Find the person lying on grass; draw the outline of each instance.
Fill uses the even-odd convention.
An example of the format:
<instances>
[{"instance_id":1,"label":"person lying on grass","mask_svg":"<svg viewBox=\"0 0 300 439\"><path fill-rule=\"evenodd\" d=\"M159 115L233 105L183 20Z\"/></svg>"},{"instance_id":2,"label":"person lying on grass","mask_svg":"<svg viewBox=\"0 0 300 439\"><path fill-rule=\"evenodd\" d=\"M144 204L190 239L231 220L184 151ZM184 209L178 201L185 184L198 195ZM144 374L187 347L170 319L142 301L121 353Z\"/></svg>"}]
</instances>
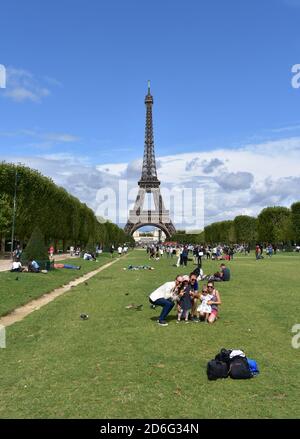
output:
<instances>
[{"instance_id":1,"label":"person lying on grass","mask_svg":"<svg viewBox=\"0 0 300 439\"><path fill-rule=\"evenodd\" d=\"M63 268L68 269L73 269L80 270L81 268L81 266L77 266L69 264L58 263L54 263L53 265L55 269L59 269Z\"/></svg>"}]
</instances>

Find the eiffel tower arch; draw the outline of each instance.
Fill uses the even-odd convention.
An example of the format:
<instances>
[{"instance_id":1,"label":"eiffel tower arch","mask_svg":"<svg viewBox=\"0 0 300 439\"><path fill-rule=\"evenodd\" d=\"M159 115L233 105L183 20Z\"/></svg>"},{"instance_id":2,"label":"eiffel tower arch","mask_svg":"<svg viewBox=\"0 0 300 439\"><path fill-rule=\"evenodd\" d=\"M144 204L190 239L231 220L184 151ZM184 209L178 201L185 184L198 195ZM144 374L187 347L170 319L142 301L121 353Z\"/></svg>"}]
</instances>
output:
<instances>
[{"instance_id":1,"label":"eiffel tower arch","mask_svg":"<svg viewBox=\"0 0 300 439\"><path fill-rule=\"evenodd\" d=\"M146 114L145 140L143 161L141 177L138 183L139 188L137 197L133 209L129 211L128 220L124 230L128 234L132 234L141 227L148 225L155 226L164 232L168 238L176 232L176 230L170 218L169 211L165 209L165 208L160 190L160 182L157 176L154 146L153 126L152 115L153 97L150 92L150 83L148 80L148 92L145 98ZM145 197L147 193L152 194L154 202L154 209L144 210Z\"/></svg>"}]
</instances>

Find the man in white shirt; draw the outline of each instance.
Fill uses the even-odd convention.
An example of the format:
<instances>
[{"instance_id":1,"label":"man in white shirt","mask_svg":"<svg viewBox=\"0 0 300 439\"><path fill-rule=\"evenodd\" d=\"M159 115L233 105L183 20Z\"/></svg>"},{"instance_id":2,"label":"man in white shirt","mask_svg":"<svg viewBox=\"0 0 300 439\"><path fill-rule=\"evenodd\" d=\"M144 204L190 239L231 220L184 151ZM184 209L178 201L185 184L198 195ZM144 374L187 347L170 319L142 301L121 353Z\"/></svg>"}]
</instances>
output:
<instances>
[{"instance_id":1,"label":"man in white shirt","mask_svg":"<svg viewBox=\"0 0 300 439\"><path fill-rule=\"evenodd\" d=\"M118 253L120 257L122 254L122 250L123 250L122 246L119 246L118 249Z\"/></svg>"},{"instance_id":2,"label":"man in white shirt","mask_svg":"<svg viewBox=\"0 0 300 439\"><path fill-rule=\"evenodd\" d=\"M149 295L149 300L151 304L157 306L161 306L162 310L158 320L158 324L162 326L169 326L165 319L174 306L174 302L176 301L177 295L176 296L177 290L182 282L182 276L178 275L175 280L176 281L171 282L167 282L158 288Z\"/></svg>"}]
</instances>

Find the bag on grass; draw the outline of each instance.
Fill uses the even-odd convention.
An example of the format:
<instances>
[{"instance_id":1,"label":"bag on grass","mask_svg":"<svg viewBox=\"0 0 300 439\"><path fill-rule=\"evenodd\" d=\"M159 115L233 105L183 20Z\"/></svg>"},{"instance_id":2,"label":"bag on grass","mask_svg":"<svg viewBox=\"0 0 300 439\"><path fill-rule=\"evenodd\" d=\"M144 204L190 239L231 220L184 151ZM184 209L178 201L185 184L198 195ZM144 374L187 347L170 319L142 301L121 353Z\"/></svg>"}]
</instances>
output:
<instances>
[{"instance_id":1,"label":"bag on grass","mask_svg":"<svg viewBox=\"0 0 300 439\"><path fill-rule=\"evenodd\" d=\"M218 360L212 360L208 362L207 367L207 375L209 380L215 380L219 378L227 378L228 374L228 367L226 363Z\"/></svg>"},{"instance_id":2,"label":"bag on grass","mask_svg":"<svg viewBox=\"0 0 300 439\"><path fill-rule=\"evenodd\" d=\"M246 357L235 356L230 362L229 374L231 378L236 379L248 379L253 377Z\"/></svg>"},{"instance_id":3,"label":"bag on grass","mask_svg":"<svg viewBox=\"0 0 300 439\"><path fill-rule=\"evenodd\" d=\"M246 357L245 353L242 350L234 349L233 350L232 349L230 353L230 357L231 361L234 357L238 356L242 357Z\"/></svg>"},{"instance_id":4,"label":"bag on grass","mask_svg":"<svg viewBox=\"0 0 300 439\"><path fill-rule=\"evenodd\" d=\"M220 362L225 362L229 369L230 361L230 355L232 351L224 348L222 348L220 352L215 356L215 360L222 361Z\"/></svg>"},{"instance_id":5,"label":"bag on grass","mask_svg":"<svg viewBox=\"0 0 300 439\"><path fill-rule=\"evenodd\" d=\"M251 372L253 376L258 375L259 373L259 371L257 363L255 360L247 358L247 359L249 366Z\"/></svg>"}]
</instances>

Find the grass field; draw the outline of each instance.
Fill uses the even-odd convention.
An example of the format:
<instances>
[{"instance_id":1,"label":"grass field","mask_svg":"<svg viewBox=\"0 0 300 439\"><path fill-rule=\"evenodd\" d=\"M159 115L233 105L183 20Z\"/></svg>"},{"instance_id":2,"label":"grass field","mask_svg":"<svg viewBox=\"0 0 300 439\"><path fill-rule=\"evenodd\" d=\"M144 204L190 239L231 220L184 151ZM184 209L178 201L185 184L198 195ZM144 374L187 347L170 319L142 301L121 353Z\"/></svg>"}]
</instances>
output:
<instances>
[{"instance_id":1,"label":"grass field","mask_svg":"<svg viewBox=\"0 0 300 439\"><path fill-rule=\"evenodd\" d=\"M172 280L180 270L172 266L173 261L166 259L151 264L156 268L152 271L123 271L126 265L149 263L143 251L134 251L128 257L90 279L88 285L82 284L20 322L7 329L7 349L0 349L1 378L0 383L0 418L300 418L299 396L300 392L300 349L292 349L292 326L300 322L299 307L300 255L277 255L270 259L255 261L253 255L239 257L229 263L232 273L232 281L218 285L222 300L219 319L213 326L204 323L176 324L174 311L169 315L169 327L160 327L156 322L158 311L150 308L147 294L166 280ZM251 380L239 381L228 379L209 382L206 376L206 364L222 347L243 349L249 357L257 360L261 371L259 376ZM205 273L216 271L219 263L203 261ZM142 311L129 310L124 307L130 303L144 304ZM82 312L89 314L89 319L83 322L79 317Z\"/></svg>"},{"instance_id":2,"label":"grass field","mask_svg":"<svg viewBox=\"0 0 300 439\"><path fill-rule=\"evenodd\" d=\"M61 269L51 270L46 274L40 273L20 273L0 272L0 316L7 314L17 307L23 305L28 302L65 284L91 271L95 270L111 260L110 254L104 252L98 259L98 261L88 261L78 258L72 258L61 261L59 263L71 264L77 266L81 266L80 270Z\"/></svg>"}]
</instances>

